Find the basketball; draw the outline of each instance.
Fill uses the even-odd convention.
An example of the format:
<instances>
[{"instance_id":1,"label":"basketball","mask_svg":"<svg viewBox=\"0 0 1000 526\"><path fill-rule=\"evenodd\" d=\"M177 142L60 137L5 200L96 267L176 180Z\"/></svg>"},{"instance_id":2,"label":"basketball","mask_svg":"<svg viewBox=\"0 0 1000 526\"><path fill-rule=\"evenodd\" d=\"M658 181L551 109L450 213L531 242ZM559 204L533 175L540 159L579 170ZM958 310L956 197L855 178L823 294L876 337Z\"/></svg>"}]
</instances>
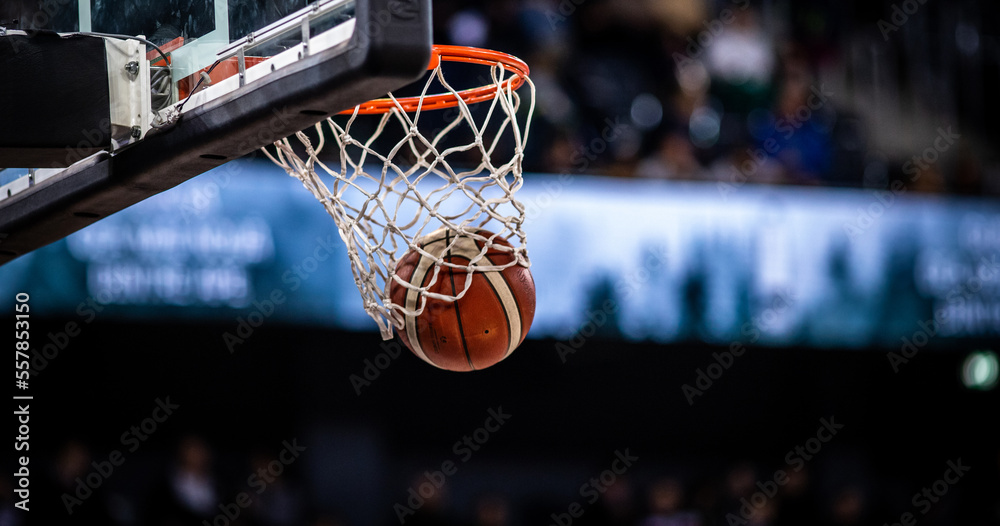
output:
<instances>
[{"instance_id":1,"label":"basketball","mask_svg":"<svg viewBox=\"0 0 1000 526\"><path fill-rule=\"evenodd\" d=\"M423 312L418 316L405 316L405 327L398 331L401 340L419 358L439 368L461 372L479 370L492 366L509 356L522 342L531 326L535 309L535 286L528 268L515 264L501 271L474 272L468 291L459 300L449 301L428 297ZM467 277L466 270L442 265L434 281L434 260L411 248L396 265L396 275L406 282L428 288L427 292L455 296L463 290ZM486 243L483 239L443 228L419 239L416 243L423 250L446 263L465 266L482 253ZM476 262L476 266L501 266L514 260L514 254L496 246L512 247L506 239L496 236L483 258ZM409 289L393 280L390 286L391 301L415 312L420 306L420 292ZM485 230L475 230L475 234L488 239L495 235Z\"/></svg>"}]
</instances>

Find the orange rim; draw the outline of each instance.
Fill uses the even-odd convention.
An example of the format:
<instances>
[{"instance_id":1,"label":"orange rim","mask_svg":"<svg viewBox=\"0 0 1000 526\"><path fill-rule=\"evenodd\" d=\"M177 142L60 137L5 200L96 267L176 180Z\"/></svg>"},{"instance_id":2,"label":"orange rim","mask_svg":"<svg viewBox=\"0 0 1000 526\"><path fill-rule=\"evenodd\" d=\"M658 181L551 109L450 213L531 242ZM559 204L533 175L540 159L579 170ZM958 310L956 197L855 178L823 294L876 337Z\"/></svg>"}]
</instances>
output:
<instances>
[{"instance_id":1,"label":"orange rim","mask_svg":"<svg viewBox=\"0 0 1000 526\"><path fill-rule=\"evenodd\" d=\"M387 113L397 108L397 103L406 113L412 113L418 110L436 110L458 106L459 98L470 104L491 100L496 96L497 82L478 87L459 91L455 93L443 93L421 97L417 96L411 97L397 98L395 102L388 98L375 99L359 105L357 113L366 115ZM464 46L434 45L432 51L432 57L427 70L435 70L441 61L454 62L461 62L491 66L499 64L512 75L502 82L503 89L513 91L521 87L530 73L527 63L510 54L484 49ZM342 111L341 114L353 114L355 109Z\"/></svg>"}]
</instances>

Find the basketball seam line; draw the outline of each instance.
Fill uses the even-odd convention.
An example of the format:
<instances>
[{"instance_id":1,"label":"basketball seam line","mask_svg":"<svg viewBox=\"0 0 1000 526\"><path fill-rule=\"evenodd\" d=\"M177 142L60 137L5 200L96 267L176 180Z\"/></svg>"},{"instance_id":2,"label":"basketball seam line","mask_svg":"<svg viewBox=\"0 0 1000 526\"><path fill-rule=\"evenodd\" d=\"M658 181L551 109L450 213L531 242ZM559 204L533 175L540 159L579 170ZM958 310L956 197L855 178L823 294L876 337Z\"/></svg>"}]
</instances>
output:
<instances>
[{"instance_id":1,"label":"basketball seam line","mask_svg":"<svg viewBox=\"0 0 1000 526\"><path fill-rule=\"evenodd\" d=\"M471 358L468 347L462 324L461 315L458 303L458 300L453 303L456 316L459 333L460 335L464 352L471 370L476 370ZM450 235L450 230L446 235L446 253L444 257L451 258ZM452 287L452 295L457 294L457 289L455 285L454 272L449 272L450 279Z\"/></svg>"},{"instance_id":2,"label":"basketball seam line","mask_svg":"<svg viewBox=\"0 0 1000 526\"><path fill-rule=\"evenodd\" d=\"M424 350L421 340L421 333L416 328L416 318L407 318L407 326L408 338L412 345L414 350L422 360L436 367L442 368L432 360ZM423 275L418 275L421 262L426 258L422 255L418 258L413 272L410 277L411 282L415 280L422 284L431 274L430 268L425 269ZM413 290L409 290L405 300L408 308L415 308L420 295ZM422 245L422 248L444 240L444 238L439 238ZM414 295L414 303L411 307L410 300L410 294ZM409 337L409 331L412 325L413 337Z\"/></svg>"},{"instance_id":3,"label":"basketball seam line","mask_svg":"<svg viewBox=\"0 0 1000 526\"><path fill-rule=\"evenodd\" d=\"M430 240L424 240L426 241L418 246L423 249L432 244L440 241L443 239L447 239L447 232L445 238L440 238L440 237ZM433 232L426 237L428 237L434 234Z\"/></svg>"},{"instance_id":4,"label":"basketball seam line","mask_svg":"<svg viewBox=\"0 0 1000 526\"><path fill-rule=\"evenodd\" d=\"M513 340L511 321L509 317L503 300L496 288L491 281L484 276L484 279L490 288L497 300L500 307L503 312L503 316L507 329L508 342L505 350L504 357L506 358L510 353L511 347L513 343L512 338ZM514 297L513 290L506 278L501 272L500 274L502 279L511 290L512 297ZM484 257L492 266L494 262L486 255ZM520 316L520 308L518 305L517 309Z\"/></svg>"}]
</instances>

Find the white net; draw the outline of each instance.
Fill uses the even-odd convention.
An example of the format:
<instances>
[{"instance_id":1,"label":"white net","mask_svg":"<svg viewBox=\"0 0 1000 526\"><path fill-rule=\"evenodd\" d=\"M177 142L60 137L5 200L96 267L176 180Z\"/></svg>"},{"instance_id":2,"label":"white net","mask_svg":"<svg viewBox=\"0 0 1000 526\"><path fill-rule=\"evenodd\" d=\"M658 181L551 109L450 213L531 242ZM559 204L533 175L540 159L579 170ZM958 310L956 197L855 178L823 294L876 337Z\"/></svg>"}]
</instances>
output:
<instances>
[{"instance_id":1,"label":"white net","mask_svg":"<svg viewBox=\"0 0 1000 526\"><path fill-rule=\"evenodd\" d=\"M391 93L392 109L381 115L361 115L357 107L352 114L329 118L314 126L319 138L312 140L304 131L296 134L298 153L289 137L275 143L276 151L263 150L269 158L299 180L318 199L332 217L347 248L354 277L366 311L377 323L385 340L392 337L394 327L403 328L406 316L420 316L429 297L452 302L462 297L471 285L473 272L497 271L512 265L530 266L524 230L525 208L514 196L523 183L522 160L535 102L533 84L523 76L527 107L522 109L522 98L514 87L512 73L499 62L489 67L495 91L491 99L471 107L445 79L442 60L427 78L415 111L409 114ZM429 291L435 280L426 285L412 284L395 275L396 265L408 250L415 250L434 261L433 277L445 266L456 273L465 272L464 288L455 295L446 295ZM419 246L419 239L445 227L457 233L452 244L471 237L483 241L482 253L463 266L441 257L450 250L430 254ZM435 84L458 99L456 107L446 110L426 111L424 101ZM389 285L393 282L420 293L416 310L391 302ZM514 256L503 266L484 265L482 260L488 250L510 252ZM481 234L480 228L508 240L509 247ZM328 135L334 140L336 152L323 152L330 142Z\"/></svg>"}]
</instances>

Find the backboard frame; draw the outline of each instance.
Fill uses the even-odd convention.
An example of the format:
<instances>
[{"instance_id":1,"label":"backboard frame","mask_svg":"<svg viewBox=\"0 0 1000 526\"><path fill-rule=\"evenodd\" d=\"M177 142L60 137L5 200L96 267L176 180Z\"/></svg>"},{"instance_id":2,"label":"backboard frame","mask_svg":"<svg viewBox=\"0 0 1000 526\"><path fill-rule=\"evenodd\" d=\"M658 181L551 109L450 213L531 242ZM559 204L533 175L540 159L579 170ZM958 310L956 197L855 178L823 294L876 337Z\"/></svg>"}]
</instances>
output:
<instances>
[{"instance_id":1,"label":"backboard frame","mask_svg":"<svg viewBox=\"0 0 1000 526\"><path fill-rule=\"evenodd\" d=\"M432 53L431 4L430 0L356 0L354 33L344 45L301 56L298 60L210 100L184 109L181 120L120 151L99 153L85 159L31 187L0 202L0 265L62 238L116 212L221 165L310 126L331 115L411 83L425 74Z\"/></svg>"}]
</instances>

